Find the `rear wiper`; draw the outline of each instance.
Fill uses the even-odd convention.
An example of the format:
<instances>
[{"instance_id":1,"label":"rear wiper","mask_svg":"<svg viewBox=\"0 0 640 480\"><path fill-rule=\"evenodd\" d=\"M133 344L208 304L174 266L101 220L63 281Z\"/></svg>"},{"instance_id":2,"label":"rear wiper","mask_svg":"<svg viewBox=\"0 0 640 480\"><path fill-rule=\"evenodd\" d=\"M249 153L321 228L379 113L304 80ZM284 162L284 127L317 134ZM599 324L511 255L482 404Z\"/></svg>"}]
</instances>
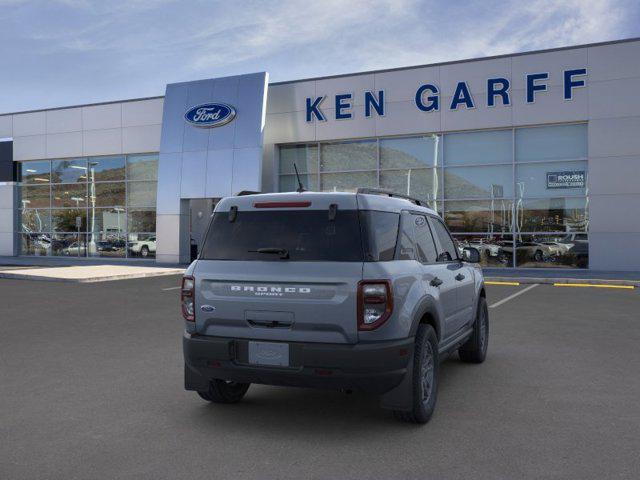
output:
<instances>
[{"instance_id":1,"label":"rear wiper","mask_svg":"<svg viewBox=\"0 0 640 480\"><path fill-rule=\"evenodd\" d=\"M279 255L281 259L289 259L289 253L286 249L282 248L272 247L267 247L265 248L260 248L256 250L250 250L248 251L252 253L271 254L275 254Z\"/></svg>"}]
</instances>

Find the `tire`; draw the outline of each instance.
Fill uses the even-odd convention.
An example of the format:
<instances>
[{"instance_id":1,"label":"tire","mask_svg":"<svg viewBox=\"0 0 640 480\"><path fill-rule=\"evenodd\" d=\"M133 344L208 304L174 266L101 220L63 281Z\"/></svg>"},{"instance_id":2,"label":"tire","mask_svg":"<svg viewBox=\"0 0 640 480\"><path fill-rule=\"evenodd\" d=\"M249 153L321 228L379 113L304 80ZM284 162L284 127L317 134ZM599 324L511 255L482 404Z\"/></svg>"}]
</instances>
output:
<instances>
[{"instance_id":1,"label":"tire","mask_svg":"<svg viewBox=\"0 0 640 480\"><path fill-rule=\"evenodd\" d=\"M540 250L536 250L534 256L534 260L537 262L542 262L544 259L543 252Z\"/></svg>"},{"instance_id":2,"label":"tire","mask_svg":"<svg viewBox=\"0 0 640 480\"><path fill-rule=\"evenodd\" d=\"M248 383L244 383L228 382L224 380L215 379L211 381L208 391L197 391L198 395L205 400L214 403L232 404L241 401L249 388L250 384Z\"/></svg>"},{"instance_id":3,"label":"tire","mask_svg":"<svg viewBox=\"0 0 640 480\"><path fill-rule=\"evenodd\" d=\"M141 250L140 252L142 257L144 258L148 257L149 253L149 250L147 246L142 246Z\"/></svg>"},{"instance_id":4,"label":"tire","mask_svg":"<svg viewBox=\"0 0 640 480\"><path fill-rule=\"evenodd\" d=\"M489 321L487 303L485 297L480 297L475 321L472 334L468 340L458 350L459 356L462 361L468 363L482 363L486 358L489 336Z\"/></svg>"},{"instance_id":5,"label":"tire","mask_svg":"<svg viewBox=\"0 0 640 480\"><path fill-rule=\"evenodd\" d=\"M416 336L414 353L412 379L412 399L413 407L411 411L394 411L394 415L397 419L408 422L422 424L426 423L430 420L435 408L437 397L439 372L438 341L434 329L430 325L420 324Z\"/></svg>"}]
</instances>

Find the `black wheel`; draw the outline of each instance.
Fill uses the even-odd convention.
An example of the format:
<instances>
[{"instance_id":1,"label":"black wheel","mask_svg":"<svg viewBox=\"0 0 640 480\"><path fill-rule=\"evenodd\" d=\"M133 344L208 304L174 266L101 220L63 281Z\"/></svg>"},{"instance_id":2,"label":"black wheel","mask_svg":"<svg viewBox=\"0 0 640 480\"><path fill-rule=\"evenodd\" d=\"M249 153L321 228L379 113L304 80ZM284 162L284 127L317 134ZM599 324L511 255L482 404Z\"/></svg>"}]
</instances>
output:
<instances>
[{"instance_id":1,"label":"black wheel","mask_svg":"<svg viewBox=\"0 0 640 480\"><path fill-rule=\"evenodd\" d=\"M486 358L489 336L489 323L487 303L485 297L480 297L476 319L474 324L473 333L467 341L460 347L458 351L460 359L464 362L471 363L482 363Z\"/></svg>"},{"instance_id":2,"label":"black wheel","mask_svg":"<svg viewBox=\"0 0 640 480\"><path fill-rule=\"evenodd\" d=\"M149 253L149 250L147 246L142 246L141 251L141 256L145 258L148 257Z\"/></svg>"},{"instance_id":3,"label":"black wheel","mask_svg":"<svg viewBox=\"0 0 640 480\"><path fill-rule=\"evenodd\" d=\"M535 254L534 255L534 260L537 262L542 262L543 260L543 252L540 250L536 250Z\"/></svg>"},{"instance_id":4,"label":"black wheel","mask_svg":"<svg viewBox=\"0 0 640 480\"><path fill-rule=\"evenodd\" d=\"M418 327L415 343L412 378L413 388L412 411L394 411L395 417L403 421L423 424L429 421L434 411L437 397L439 364L438 357L438 342L435 330L429 325L423 324Z\"/></svg>"},{"instance_id":5,"label":"black wheel","mask_svg":"<svg viewBox=\"0 0 640 480\"><path fill-rule=\"evenodd\" d=\"M216 379L212 380L208 391L197 391L198 395L205 400L215 403L224 403L229 404L239 402L245 395L250 385L249 383L239 383Z\"/></svg>"}]
</instances>

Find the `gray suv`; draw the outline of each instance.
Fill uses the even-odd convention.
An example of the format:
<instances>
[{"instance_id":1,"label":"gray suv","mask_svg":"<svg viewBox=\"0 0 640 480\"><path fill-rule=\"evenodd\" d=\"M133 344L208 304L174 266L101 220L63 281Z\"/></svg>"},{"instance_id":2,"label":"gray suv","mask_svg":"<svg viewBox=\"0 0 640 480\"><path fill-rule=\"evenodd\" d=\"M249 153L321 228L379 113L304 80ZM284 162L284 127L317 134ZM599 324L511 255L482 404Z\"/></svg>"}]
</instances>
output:
<instances>
[{"instance_id":1,"label":"gray suv","mask_svg":"<svg viewBox=\"0 0 640 480\"><path fill-rule=\"evenodd\" d=\"M393 410L399 419L425 424L434 412L439 380L439 362L456 349L463 362L480 363L485 359L488 340L488 314L482 273L478 266L479 252L471 247L459 250L438 214L418 201L384 191L360 189L357 193L323 193L305 192L249 195L225 198L217 204L200 255L187 270L182 282L181 303L186 326L183 341L186 389L196 391L203 399L217 403L235 403L242 399L251 383L355 390L381 395L381 406Z\"/></svg>"}]
</instances>

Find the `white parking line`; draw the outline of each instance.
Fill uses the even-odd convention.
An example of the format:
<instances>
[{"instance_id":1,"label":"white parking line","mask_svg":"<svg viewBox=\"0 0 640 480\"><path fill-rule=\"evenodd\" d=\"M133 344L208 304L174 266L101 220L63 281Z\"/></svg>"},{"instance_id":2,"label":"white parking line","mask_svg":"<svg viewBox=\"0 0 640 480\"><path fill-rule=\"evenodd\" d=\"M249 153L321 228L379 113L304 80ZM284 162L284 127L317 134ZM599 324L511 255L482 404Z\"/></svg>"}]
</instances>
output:
<instances>
[{"instance_id":1,"label":"white parking line","mask_svg":"<svg viewBox=\"0 0 640 480\"><path fill-rule=\"evenodd\" d=\"M165 291L176 290L181 288L181 286L177 286L175 287L164 288L161 290Z\"/></svg>"},{"instance_id":2,"label":"white parking line","mask_svg":"<svg viewBox=\"0 0 640 480\"><path fill-rule=\"evenodd\" d=\"M538 286L538 284L533 284L529 286L503 299L490 305L489 308L494 308L504 304L505 303L530 290Z\"/></svg>"}]
</instances>

